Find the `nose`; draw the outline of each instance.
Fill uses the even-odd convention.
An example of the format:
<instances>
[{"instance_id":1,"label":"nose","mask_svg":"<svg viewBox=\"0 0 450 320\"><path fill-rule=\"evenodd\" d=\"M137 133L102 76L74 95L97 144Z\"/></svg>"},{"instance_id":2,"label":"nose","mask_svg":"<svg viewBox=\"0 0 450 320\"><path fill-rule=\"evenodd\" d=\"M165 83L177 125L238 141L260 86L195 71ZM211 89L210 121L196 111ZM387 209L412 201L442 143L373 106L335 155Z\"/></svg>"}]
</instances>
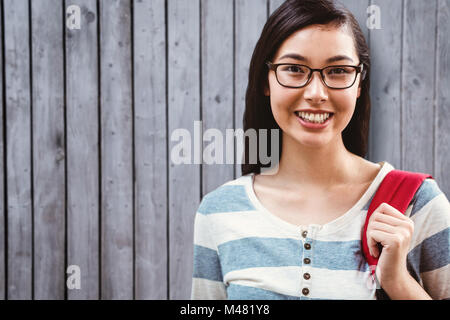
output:
<instances>
[{"instance_id":1,"label":"nose","mask_svg":"<svg viewBox=\"0 0 450 320\"><path fill-rule=\"evenodd\" d=\"M315 104L320 103L327 100L328 98L328 92L327 88L323 82L322 81L321 76L319 72L314 72L312 73L310 81L305 88L304 93L304 98L308 101Z\"/></svg>"}]
</instances>

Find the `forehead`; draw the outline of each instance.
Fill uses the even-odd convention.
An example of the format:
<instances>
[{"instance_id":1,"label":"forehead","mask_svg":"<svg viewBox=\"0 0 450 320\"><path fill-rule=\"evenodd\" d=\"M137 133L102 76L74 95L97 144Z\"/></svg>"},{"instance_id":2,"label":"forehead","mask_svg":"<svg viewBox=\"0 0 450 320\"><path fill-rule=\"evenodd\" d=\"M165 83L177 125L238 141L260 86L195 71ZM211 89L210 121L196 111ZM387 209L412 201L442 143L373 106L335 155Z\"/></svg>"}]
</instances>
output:
<instances>
[{"instance_id":1,"label":"forehead","mask_svg":"<svg viewBox=\"0 0 450 320\"><path fill-rule=\"evenodd\" d=\"M281 45L277 51L273 60L276 63L281 56L291 53L299 54L308 60L304 61L314 65L322 64L331 57L339 55L344 55L352 58L355 63L359 62L353 37L350 30L346 27L341 27L317 25L310 25L290 35ZM282 61L294 61L290 57Z\"/></svg>"}]
</instances>

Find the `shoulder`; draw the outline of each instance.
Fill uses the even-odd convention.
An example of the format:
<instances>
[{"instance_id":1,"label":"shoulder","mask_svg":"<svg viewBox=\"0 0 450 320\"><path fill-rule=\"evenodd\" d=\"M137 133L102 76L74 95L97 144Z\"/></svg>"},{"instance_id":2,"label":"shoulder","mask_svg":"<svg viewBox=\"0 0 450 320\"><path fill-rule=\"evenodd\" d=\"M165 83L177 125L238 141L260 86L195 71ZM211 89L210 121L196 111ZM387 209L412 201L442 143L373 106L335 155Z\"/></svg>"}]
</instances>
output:
<instances>
[{"instance_id":1,"label":"shoulder","mask_svg":"<svg viewBox=\"0 0 450 320\"><path fill-rule=\"evenodd\" d=\"M425 179L414 196L410 216L414 223L414 231L408 256L408 269L415 279L419 281L426 289L433 299L441 299L450 297L450 287L446 285L450 279L450 204L446 196L439 187L437 181L433 179Z\"/></svg>"},{"instance_id":2,"label":"shoulder","mask_svg":"<svg viewBox=\"0 0 450 320\"><path fill-rule=\"evenodd\" d=\"M433 248L439 242L441 243L440 248L442 249L446 247L449 249L450 229L450 204L446 196L439 187L437 182L433 179L425 179L416 193L411 203L409 217L413 220L415 227L415 245L427 240Z\"/></svg>"},{"instance_id":3,"label":"shoulder","mask_svg":"<svg viewBox=\"0 0 450 320\"><path fill-rule=\"evenodd\" d=\"M439 211L441 214L445 214L450 216L450 205L446 196L440 188L436 180L435 179L427 178L422 183L419 188L416 192L412 200L412 207L411 216L420 213L431 211L432 206L433 208L433 212Z\"/></svg>"},{"instance_id":4,"label":"shoulder","mask_svg":"<svg viewBox=\"0 0 450 320\"><path fill-rule=\"evenodd\" d=\"M430 256L444 256L448 257L442 261L443 265L449 263L448 259L450 247L450 204L446 196L439 187L437 182L433 179L426 179L422 184L416 193L412 201L412 208L409 217L414 221L414 233L412 242L412 248L415 248L416 253L425 251L429 253L431 252Z\"/></svg>"},{"instance_id":5,"label":"shoulder","mask_svg":"<svg viewBox=\"0 0 450 320\"><path fill-rule=\"evenodd\" d=\"M226 182L212 191L204 195L198 209L198 213L206 215L216 213L233 212L255 210L248 196L247 191L252 177L249 175L245 175L233 180Z\"/></svg>"},{"instance_id":6,"label":"shoulder","mask_svg":"<svg viewBox=\"0 0 450 320\"><path fill-rule=\"evenodd\" d=\"M375 163L368 160L359 156L353 155L355 158L355 166L358 178L355 183L359 185L370 185L374 180L383 168L384 162ZM391 166L388 163L386 167Z\"/></svg>"}]
</instances>

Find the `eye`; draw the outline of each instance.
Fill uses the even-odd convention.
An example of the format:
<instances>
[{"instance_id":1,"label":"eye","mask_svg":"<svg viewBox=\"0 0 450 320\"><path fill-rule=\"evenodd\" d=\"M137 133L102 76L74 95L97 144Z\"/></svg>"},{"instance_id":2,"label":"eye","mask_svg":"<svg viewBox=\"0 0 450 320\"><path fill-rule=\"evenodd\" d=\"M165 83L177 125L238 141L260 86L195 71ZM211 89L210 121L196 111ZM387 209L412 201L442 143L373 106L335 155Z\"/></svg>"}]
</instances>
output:
<instances>
[{"instance_id":1,"label":"eye","mask_svg":"<svg viewBox=\"0 0 450 320\"><path fill-rule=\"evenodd\" d=\"M328 74L335 74L337 75L342 74L346 74L350 73L348 69L349 68L336 67L338 68L332 68L328 70Z\"/></svg>"},{"instance_id":2,"label":"eye","mask_svg":"<svg viewBox=\"0 0 450 320\"><path fill-rule=\"evenodd\" d=\"M283 65L281 70L284 72L297 73L304 73L306 72L305 68L298 65Z\"/></svg>"},{"instance_id":3,"label":"eye","mask_svg":"<svg viewBox=\"0 0 450 320\"><path fill-rule=\"evenodd\" d=\"M290 66L288 69L289 71L294 72L303 72L303 70L297 66Z\"/></svg>"}]
</instances>

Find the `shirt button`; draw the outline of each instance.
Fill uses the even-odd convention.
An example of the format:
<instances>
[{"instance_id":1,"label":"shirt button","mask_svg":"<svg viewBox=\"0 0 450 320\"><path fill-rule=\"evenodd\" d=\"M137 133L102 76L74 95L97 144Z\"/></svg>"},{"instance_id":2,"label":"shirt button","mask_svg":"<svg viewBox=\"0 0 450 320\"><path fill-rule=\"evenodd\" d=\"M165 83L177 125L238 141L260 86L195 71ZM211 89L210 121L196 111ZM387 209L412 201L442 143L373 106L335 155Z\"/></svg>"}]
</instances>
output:
<instances>
[{"instance_id":1,"label":"shirt button","mask_svg":"<svg viewBox=\"0 0 450 320\"><path fill-rule=\"evenodd\" d=\"M304 295L308 295L309 293L309 289L308 288L304 288L303 287L302 292Z\"/></svg>"},{"instance_id":2,"label":"shirt button","mask_svg":"<svg viewBox=\"0 0 450 320\"><path fill-rule=\"evenodd\" d=\"M307 231L303 231L302 234L302 235L305 239L307 236L308 231L307 233Z\"/></svg>"},{"instance_id":3,"label":"shirt button","mask_svg":"<svg viewBox=\"0 0 450 320\"><path fill-rule=\"evenodd\" d=\"M310 275L309 273L306 273L303 275L304 279L309 280L311 276Z\"/></svg>"},{"instance_id":4,"label":"shirt button","mask_svg":"<svg viewBox=\"0 0 450 320\"><path fill-rule=\"evenodd\" d=\"M305 249L307 250L311 249L311 245L309 243L305 243L304 246Z\"/></svg>"},{"instance_id":5,"label":"shirt button","mask_svg":"<svg viewBox=\"0 0 450 320\"><path fill-rule=\"evenodd\" d=\"M306 264L310 264L311 260L308 258L304 258L304 263Z\"/></svg>"}]
</instances>

